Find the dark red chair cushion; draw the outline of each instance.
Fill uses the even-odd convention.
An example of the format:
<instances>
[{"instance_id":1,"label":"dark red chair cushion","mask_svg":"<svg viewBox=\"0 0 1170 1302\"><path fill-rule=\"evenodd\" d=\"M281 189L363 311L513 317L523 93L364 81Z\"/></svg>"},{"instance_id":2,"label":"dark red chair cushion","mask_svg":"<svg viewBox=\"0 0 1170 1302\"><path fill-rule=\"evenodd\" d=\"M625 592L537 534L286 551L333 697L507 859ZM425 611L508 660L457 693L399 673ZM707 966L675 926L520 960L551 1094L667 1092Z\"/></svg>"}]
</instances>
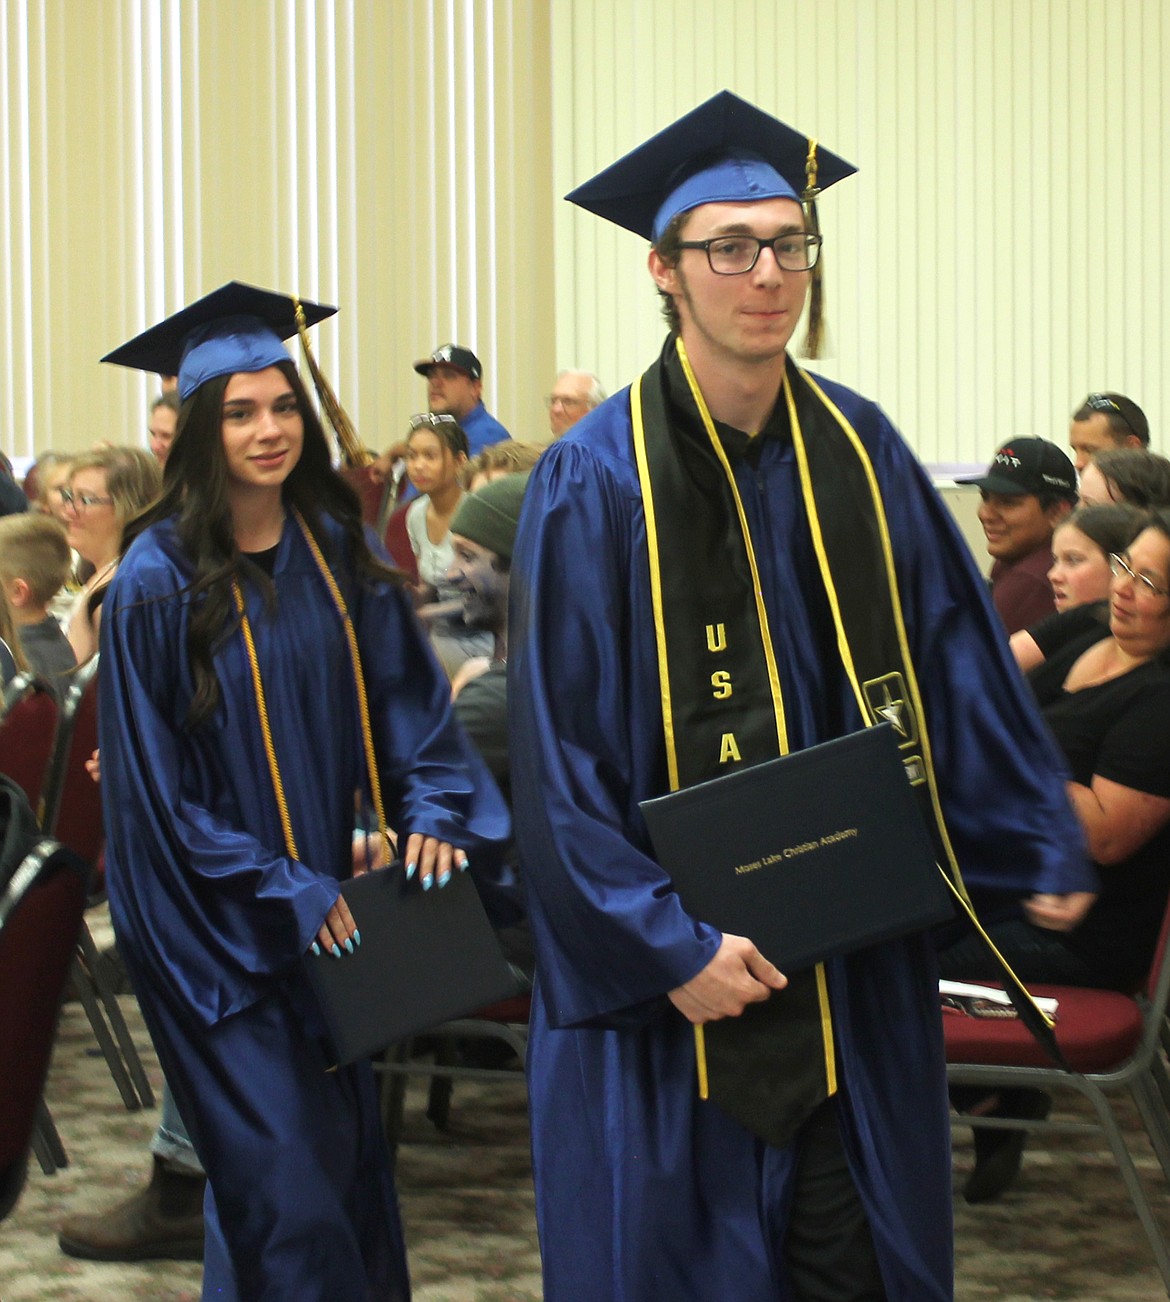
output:
<instances>
[{"instance_id":1,"label":"dark red chair cushion","mask_svg":"<svg viewBox=\"0 0 1170 1302\"><path fill-rule=\"evenodd\" d=\"M480 1020L509 1024L514 1023L526 1024L529 1020L531 1005L531 994L524 993L495 1003L478 1010L470 1016Z\"/></svg>"},{"instance_id":2,"label":"dark red chair cushion","mask_svg":"<svg viewBox=\"0 0 1170 1302\"><path fill-rule=\"evenodd\" d=\"M1072 1070L1084 1073L1110 1071L1122 1063L1137 1049L1143 1031L1143 1012L1131 997L1114 992L1070 987L1037 985L1029 987L1033 994L1058 999L1055 1030L1057 1040ZM1017 1018L986 1019L945 1012L943 1018L947 1063L997 1065L1049 1068L1055 1066L1048 1054Z\"/></svg>"}]
</instances>

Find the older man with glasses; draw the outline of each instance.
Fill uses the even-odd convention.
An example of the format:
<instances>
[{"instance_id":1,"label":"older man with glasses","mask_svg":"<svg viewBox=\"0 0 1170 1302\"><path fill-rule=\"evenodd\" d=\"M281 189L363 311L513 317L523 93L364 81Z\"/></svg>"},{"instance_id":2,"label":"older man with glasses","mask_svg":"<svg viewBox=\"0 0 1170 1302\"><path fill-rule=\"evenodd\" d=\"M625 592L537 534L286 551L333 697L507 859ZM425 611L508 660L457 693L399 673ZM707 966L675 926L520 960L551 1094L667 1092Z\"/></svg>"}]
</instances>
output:
<instances>
[{"instance_id":1,"label":"older man with glasses","mask_svg":"<svg viewBox=\"0 0 1170 1302\"><path fill-rule=\"evenodd\" d=\"M550 434L553 440L558 439L587 414L605 400L607 394L596 375L582 370L568 369L559 372L551 393L544 400L549 413Z\"/></svg>"}]
</instances>

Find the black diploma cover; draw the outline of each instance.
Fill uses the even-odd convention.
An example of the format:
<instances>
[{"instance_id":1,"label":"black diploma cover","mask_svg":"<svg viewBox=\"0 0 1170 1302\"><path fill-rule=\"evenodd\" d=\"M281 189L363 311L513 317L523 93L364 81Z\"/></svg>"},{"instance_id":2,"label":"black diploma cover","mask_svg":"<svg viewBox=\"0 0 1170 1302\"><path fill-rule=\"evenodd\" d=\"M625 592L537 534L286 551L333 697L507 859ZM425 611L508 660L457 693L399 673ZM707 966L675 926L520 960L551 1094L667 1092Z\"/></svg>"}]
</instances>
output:
<instances>
[{"instance_id":1,"label":"black diploma cover","mask_svg":"<svg viewBox=\"0 0 1170 1302\"><path fill-rule=\"evenodd\" d=\"M418 879L407 883L400 863L341 882L341 889L362 939L354 954L304 956L303 969L319 1003L331 1044L331 1063L342 1066L373 1054L402 1039L517 993L518 982L502 953L470 875L456 871L446 886L424 892Z\"/></svg>"},{"instance_id":2,"label":"black diploma cover","mask_svg":"<svg viewBox=\"0 0 1170 1302\"><path fill-rule=\"evenodd\" d=\"M883 724L640 803L659 861L671 876L685 909L695 918L753 941L762 954L788 975L818 962L931 926L952 916L954 906L889 724Z\"/></svg>"}]
</instances>

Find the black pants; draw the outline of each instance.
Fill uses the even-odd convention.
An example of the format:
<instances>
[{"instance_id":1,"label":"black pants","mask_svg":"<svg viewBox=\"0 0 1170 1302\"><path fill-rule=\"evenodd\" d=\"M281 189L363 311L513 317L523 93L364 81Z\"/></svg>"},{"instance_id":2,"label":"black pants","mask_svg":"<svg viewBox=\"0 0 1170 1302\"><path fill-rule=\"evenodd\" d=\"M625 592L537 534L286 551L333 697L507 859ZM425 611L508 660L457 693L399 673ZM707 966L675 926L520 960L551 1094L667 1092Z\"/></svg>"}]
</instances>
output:
<instances>
[{"instance_id":1,"label":"black pants","mask_svg":"<svg viewBox=\"0 0 1170 1302\"><path fill-rule=\"evenodd\" d=\"M782 1254L795 1302L885 1302L886 1294L881 1277L868 1220L848 1164L842 1143L835 1099L829 1099L819 1106L802 1128L793 1195Z\"/></svg>"}]
</instances>

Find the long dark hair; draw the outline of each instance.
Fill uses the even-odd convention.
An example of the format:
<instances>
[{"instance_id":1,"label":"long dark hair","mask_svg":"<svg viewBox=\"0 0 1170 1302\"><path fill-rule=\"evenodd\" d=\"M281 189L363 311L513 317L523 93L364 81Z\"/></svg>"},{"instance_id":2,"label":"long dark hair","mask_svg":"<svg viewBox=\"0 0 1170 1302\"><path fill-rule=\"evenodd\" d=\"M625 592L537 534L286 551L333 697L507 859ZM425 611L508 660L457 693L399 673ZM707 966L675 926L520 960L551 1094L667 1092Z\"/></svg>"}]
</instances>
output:
<instances>
[{"instance_id":1,"label":"long dark hair","mask_svg":"<svg viewBox=\"0 0 1170 1302\"><path fill-rule=\"evenodd\" d=\"M163 493L156 503L128 526L123 536L123 554L135 537L156 521L173 518L176 535L195 572L187 589L194 597L187 638L195 685L187 720L192 729L212 716L221 694L212 656L240 624L232 594L233 580L259 587L270 607L275 603L275 588L266 574L240 552L236 544L228 495L229 480L222 433L224 395L230 375L208 380L183 401L174 440L165 466ZM284 501L298 509L328 561L337 563L336 549L321 525L329 517L342 526L344 552L362 582L401 582L401 575L376 557L366 542L357 495L332 468L328 441L292 359L277 364L294 392L305 431L301 455L283 484Z\"/></svg>"}]
</instances>

